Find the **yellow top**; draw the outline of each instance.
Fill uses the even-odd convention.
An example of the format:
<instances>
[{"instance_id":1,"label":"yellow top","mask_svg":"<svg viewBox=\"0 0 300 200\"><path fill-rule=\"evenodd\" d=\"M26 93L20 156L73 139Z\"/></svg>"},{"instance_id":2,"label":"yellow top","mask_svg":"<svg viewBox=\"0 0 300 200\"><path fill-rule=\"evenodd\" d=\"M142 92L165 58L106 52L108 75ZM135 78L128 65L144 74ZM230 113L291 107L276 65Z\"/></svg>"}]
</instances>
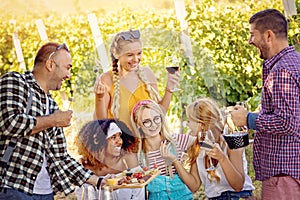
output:
<instances>
[{"instance_id":1,"label":"yellow top","mask_svg":"<svg viewBox=\"0 0 300 200\"><path fill-rule=\"evenodd\" d=\"M140 80L139 81L138 86L134 92L132 93L125 87L121 85L120 86L120 103L119 116L119 120L122 121L132 130L131 122L130 118L131 114L131 112L136 103L137 103L142 100L149 99L151 99L149 94L146 89L146 85ZM108 118L114 118L114 116L111 110L111 103L110 103L107 114ZM114 86L113 84L110 94L111 99L113 99L114 90Z\"/></svg>"}]
</instances>

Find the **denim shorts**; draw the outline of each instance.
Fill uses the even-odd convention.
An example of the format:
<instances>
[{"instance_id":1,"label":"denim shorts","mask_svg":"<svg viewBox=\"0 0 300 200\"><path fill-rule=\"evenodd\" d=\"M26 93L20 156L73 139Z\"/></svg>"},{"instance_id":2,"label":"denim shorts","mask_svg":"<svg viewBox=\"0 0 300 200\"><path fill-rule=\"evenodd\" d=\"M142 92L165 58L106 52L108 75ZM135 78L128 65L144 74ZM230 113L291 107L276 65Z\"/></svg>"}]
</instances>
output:
<instances>
[{"instance_id":1,"label":"denim shorts","mask_svg":"<svg viewBox=\"0 0 300 200\"><path fill-rule=\"evenodd\" d=\"M174 177L160 175L156 177L153 181L148 184L148 199L151 200L192 200L193 198L193 194L183 182L177 174L174 174Z\"/></svg>"},{"instance_id":2,"label":"denim shorts","mask_svg":"<svg viewBox=\"0 0 300 200\"><path fill-rule=\"evenodd\" d=\"M0 193L0 200L54 200L54 195L53 193L44 195L37 194L29 195L25 193L19 191L15 189L9 188L4 188Z\"/></svg>"},{"instance_id":3,"label":"denim shorts","mask_svg":"<svg viewBox=\"0 0 300 200\"><path fill-rule=\"evenodd\" d=\"M211 198L207 198L210 200L239 200L240 198L244 198L252 196L252 190L245 190L238 192L228 191L222 192L220 196Z\"/></svg>"}]
</instances>

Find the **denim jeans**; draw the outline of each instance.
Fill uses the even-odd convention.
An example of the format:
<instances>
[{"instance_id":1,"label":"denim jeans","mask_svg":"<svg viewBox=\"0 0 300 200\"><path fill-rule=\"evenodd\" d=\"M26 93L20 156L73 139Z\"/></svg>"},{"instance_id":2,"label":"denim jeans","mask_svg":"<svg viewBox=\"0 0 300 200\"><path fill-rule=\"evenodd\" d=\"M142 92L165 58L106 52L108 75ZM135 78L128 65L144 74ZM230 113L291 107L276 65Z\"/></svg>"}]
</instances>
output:
<instances>
[{"instance_id":1,"label":"denim jeans","mask_svg":"<svg viewBox=\"0 0 300 200\"><path fill-rule=\"evenodd\" d=\"M193 198L192 192L188 189L188 188L182 181L178 175L179 174L174 174L173 178L169 176L160 175L156 177L153 181L148 184L148 191L149 193L148 200L192 200Z\"/></svg>"},{"instance_id":2,"label":"denim jeans","mask_svg":"<svg viewBox=\"0 0 300 200\"><path fill-rule=\"evenodd\" d=\"M54 200L54 195L53 193L44 195L37 194L29 195L25 193L19 191L15 189L9 188L4 188L2 192L0 192L0 200Z\"/></svg>"},{"instance_id":3,"label":"denim jeans","mask_svg":"<svg viewBox=\"0 0 300 200\"><path fill-rule=\"evenodd\" d=\"M251 196L252 196L252 190L242 190L244 191L236 192L230 191L222 192L220 196L211 198L208 199L210 200L239 200L241 198L245 198Z\"/></svg>"}]
</instances>

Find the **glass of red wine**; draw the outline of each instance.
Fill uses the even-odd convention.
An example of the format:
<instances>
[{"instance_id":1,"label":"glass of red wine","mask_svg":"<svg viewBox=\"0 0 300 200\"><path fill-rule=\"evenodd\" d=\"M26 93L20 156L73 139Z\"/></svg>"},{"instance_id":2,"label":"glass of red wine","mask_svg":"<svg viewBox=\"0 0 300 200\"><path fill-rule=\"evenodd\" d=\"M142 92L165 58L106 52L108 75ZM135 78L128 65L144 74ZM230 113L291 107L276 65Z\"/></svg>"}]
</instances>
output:
<instances>
[{"instance_id":1,"label":"glass of red wine","mask_svg":"<svg viewBox=\"0 0 300 200\"><path fill-rule=\"evenodd\" d=\"M213 132L210 130L205 131L207 132L199 132L199 138L200 148L206 151L208 151L212 149L214 147L210 144L214 144L216 141ZM205 170L208 171L212 171L216 170L216 165L218 161L210 157L208 157L209 161L209 167Z\"/></svg>"},{"instance_id":2,"label":"glass of red wine","mask_svg":"<svg viewBox=\"0 0 300 200\"><path fill-rule=\"evenodd\" d=\"M171 60L166 64L170 65L166 67L166 71L167 70L169 74L175 74L175 71L176 73L179 69L179 64L178 59L174 56L170 57L172 58L167 58ZM175 87L171 89L171 92L175 92L180 90L182 90L176 87Z\"/></svg>"}]
</instances>

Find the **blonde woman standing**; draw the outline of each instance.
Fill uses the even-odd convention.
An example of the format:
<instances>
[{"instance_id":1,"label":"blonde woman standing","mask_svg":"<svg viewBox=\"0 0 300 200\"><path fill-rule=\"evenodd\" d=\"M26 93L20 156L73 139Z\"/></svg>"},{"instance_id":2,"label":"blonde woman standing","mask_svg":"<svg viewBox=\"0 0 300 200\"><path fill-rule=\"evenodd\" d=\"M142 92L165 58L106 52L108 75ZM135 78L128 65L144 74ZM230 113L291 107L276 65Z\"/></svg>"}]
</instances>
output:
<instances>
[{"instance_id":1,"label":"blonde woman standing","mask_svg":"<svg viewBox=\"0 0 300 200\"><path fill-rule=\"evenodd\" d=\"M108 118L117 118L126 123L129 128L132 129L130 121L130 114L134 105L141 100L146 99L151 99L160 104L166 113L168 109L172 94L171 90L179 84L179 72L172 74L168 74L168 78L164 96L161 98L158 91L157 80L152 70L148 67L141 67L140 62L142 58L142 44L140 38L140 34L139 30L130 30L116 34L111 45L110 50L112 61L112 68L111 70L100 75L97 79L94 86L95 100L95 108L94 117L95 119Z\"/></svg>"}]
</instances>

